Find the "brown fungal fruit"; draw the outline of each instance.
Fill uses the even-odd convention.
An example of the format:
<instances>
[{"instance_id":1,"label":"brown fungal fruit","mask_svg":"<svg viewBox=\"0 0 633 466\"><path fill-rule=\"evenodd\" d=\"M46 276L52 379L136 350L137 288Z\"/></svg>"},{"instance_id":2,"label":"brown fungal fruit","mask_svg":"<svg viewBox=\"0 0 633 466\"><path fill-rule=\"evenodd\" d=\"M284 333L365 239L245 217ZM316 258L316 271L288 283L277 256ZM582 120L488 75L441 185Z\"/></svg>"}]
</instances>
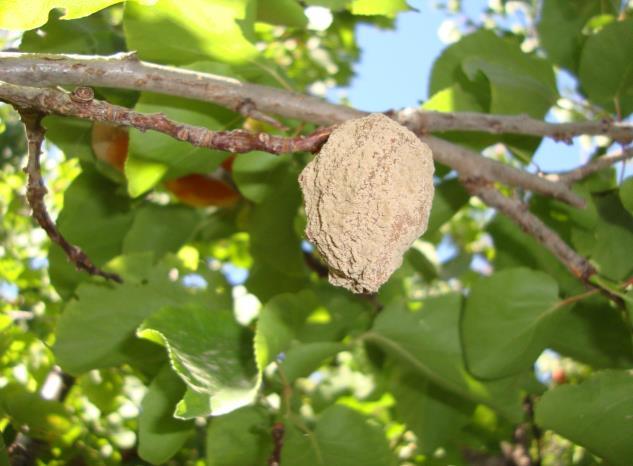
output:
<instances>
[{"instance_id":1,"label":"brown fungal fruit","mask_svg":"<svg viewBox=\"0 0 633 466\"><path fill-rule=\"evenodd\" d=\"M410 131L382 114L372 114L366 117L345 122L334 130L318 155L305 167L299 179L304 198L307 220L306 234L328 264L330 283L347 288L356 293L375 293L379 288L401 264L403 255L415 240L426 230L434 192L433 179L434 168L431 150Z\"/></svg>"}]
</instances>

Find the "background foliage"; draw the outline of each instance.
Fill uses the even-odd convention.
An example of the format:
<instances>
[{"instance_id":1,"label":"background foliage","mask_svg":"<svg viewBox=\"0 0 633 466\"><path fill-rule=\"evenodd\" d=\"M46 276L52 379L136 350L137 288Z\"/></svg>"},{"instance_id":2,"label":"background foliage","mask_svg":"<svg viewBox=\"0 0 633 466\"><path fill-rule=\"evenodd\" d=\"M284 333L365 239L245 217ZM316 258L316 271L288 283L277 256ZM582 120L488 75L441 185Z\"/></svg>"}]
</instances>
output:
<instances>
[{"instance_id":1,"label":"background foliage","mask_svg":"<svg viewBox=\"0 0 633 466\"><path fill-rule=\"evenodd\" d=\"M15 112L1 105L0 241L0 426L6 447L28 434L40 464L201 464L229 466L265 465L274 454L273 430L285 427L281 465L464 465L507 456L508 448L526 447L535 465L630 465L633 457L633 346L632 342L633 292L622 287L633 275L633 180L608 169L574 186L589 204L584 211L533 194L529 208L593 263L620 299L619 306L600 294L578 298L585 288L548 251L508 220L467 195L448 168L437 165L436 194L428 233L408 252L402 266L375 297L355 296L327 284L313 248L302 241L305 222L296 177L311 155L243 154L221 169L227 154L194 148L160 134L131 131L123 173L95 156L91 123L49 116L44 172L50 192L47 200L62 232L98 264L125 277L121 286L77 272L34 224L25 202L24 137ZM359 53L353 32L360 21L391 29L397 14L409 8L404 0L160 0L153 2L98 0L79 2L30 0L0 3L0 27L23 32L7 33L4 46L30 52L106 54L135 50L142 59L302 92L321 84L348 84ZM459 1L439 3L449 19L460 19L464 34L441 53L431 71L429 110L529 115L541 119L551 110L566 120L629 118L633 108L633 12L630 3L604 0L492 1L481 22L463 15ZM178 120L214 129L244 128L283 132L219 107L167 96L97 88L97 96L145 112L162 112ZM240 196L230 207L192 207L184 195L176 196L168 181L213 172L230 177ZM539 138L452 132L441 135L511 164L528 167ZM305 12L316 5L333 14L326 29L309 25ZM564 69L578 83L576 89L560 89L556 79ZM69 386L62 396L53 386L60 367ZM612 142L594 140L595 157L605 154ZM511 21L511 10L519 7L527 19L523 26ZM302 128L300 121L283 120L289 135ZM9 462L3 446L0 465Z\"/></svg>"}]
</instances>

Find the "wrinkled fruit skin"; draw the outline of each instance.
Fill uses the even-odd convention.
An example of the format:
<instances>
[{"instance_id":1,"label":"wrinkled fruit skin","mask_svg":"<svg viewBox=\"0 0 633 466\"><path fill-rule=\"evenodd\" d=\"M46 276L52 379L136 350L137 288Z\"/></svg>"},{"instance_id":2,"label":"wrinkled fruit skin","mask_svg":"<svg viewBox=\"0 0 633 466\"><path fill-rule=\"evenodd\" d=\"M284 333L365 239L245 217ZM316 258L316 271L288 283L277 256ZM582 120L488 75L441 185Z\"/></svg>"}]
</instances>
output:
<instances>
[{"instance_id":1,"label":"wrinkled fruit skin","mask_svg":"<svg viewBox=\"0 0 633 466\"><path fill-rule=\"evenodd\" d=\"M433 179L434 168L431 150L410 131L382 114L373 114L363 118L346 122L334 130L318 155L305 167L299 179L304 198L307 220L306 235L329 265L329 283L347 288L356 293L374 293L401 264L403 255L415 240L426 231L434 192Z\"/></svg>"}]
</instances>

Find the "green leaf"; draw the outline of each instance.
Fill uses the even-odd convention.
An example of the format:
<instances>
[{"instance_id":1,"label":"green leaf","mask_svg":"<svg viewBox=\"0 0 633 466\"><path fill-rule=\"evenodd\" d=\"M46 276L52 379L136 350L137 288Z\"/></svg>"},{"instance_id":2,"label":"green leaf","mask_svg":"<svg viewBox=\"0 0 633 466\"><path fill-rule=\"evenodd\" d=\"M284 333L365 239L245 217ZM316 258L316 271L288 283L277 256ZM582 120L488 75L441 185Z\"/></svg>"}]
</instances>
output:
<instances>
[{"instance_id":1,"label":"green leaf","mask_svg":"<svg viewBox=\"0 0 633 466\"><path fill-rule=\"evenodd\" d=\"M333 11L339 11L347 7L352 0L306 0L306 5L311 5L322 6L330 9Z\"/></svg>"},{"instance_id":2,"label":"green leaf","mask_svg":"<svg viewBox=\"0 0 633 466\"><path fill-rule=\"evenodd\" d=\"M307 19L302 8L296 0L258 0L257 5L257 21L263 21L271 24L294 27L302 28L307 25Z\"/></svg>"},{"instance_id":3,"label":"green leaf","mask_svg":"<svg viewBox=\"0 0 633 466\"><path fill-rule=\"evenodd\" d=\"M285 158L272 154L256 151L237 155L233 163L232 172L233 179L241 194L248 199L256 203L260 203L268 196L272 194L277 187L275 183L278 177L280 176L278 170L284 171L287 162Z\"/></svg>"},{"instance_id":4,"label":"green leaf","mask_svg":"<svg viewBox=\"0 0 633 466\"><path fill-rule=\"evenodd\" d=\"M87 0L83 1L71 0L9 0L4 2L0 6L0 29L19 30L24 30L33 29L46 23L48 19L48 15L51 9L56 8L61 8L66 11L62 19L73 19L87 16L97 11L125 0Z\"/></svg>"},{"instance_id":5,"label":"green leaf","mask_svg":"<svg viewBox=\"0 0 633 466\"><path fill-rule=\"evenodd\" d=\"M124 168L125 177L128 181L127 189L130 197L135 198L140 196L150 190L160 182L169 169L168 165L164 163L147 160L130 152L126 161Z\"/></svg>"},{"instance_id":6,"label":"green leaf","mask_svg":"<svg viewBox=\"0 0 633 466\"><path fill-rule=\"evenodd\" d=\"M130 132L129 157L125 167L125 172L130 184L128 190L130 195L137 196L154 186L166 172L165 167L168 167L168 176L174 178L195 172L204 173L215 170L226 156L226 153L192 146L188 143L176 140L164 134L152 131L144 133L134 130ZM226 124L232 117L231 112L206 103L192 101L180 98L155 94L143 93L135 107L136 111L148 113L162 113L177 121L216 130L224 129ZM149 162L149 165L138 164L131 166L132 161ZM209 67L196 64L197 69Z\"/></svg>"},{"instance_id":7,"label":"green leaf","mask_svg":"<svg viewBox=\"0 0 633 466\"><path fill-rule=\"evenodd\" d=\"M591 256L601 274L616 281L629 278L633 273L633 262L627 254L621 252L633 250L633 215L624 208L616 191L610 191L605 193L598 193L592 196L600 217L595 227L595 241L592 245Z\"/></svg>"},{"instance_id":8,"label":"green leaf","mask_svg":"<svg viewBox=\"0 0 633 466\"><path fill-rule=\"evenodd\" d=\"M552 430L576 443L585 447L615 466L628 466L633 455L633 424L630 417L633 412L633 375L625 371L609 370L593 374L589 379L578 385L560 386L546 393L536 407L536 421L540 427Z\"/></svg>"},{"instance_id":9,"label":"green leaf","mask_svg":"<svg viewBox=\"0 0 633 466\"><path fill-rule=\"evenodd\" d=\"M94 172L85 171L73 181L64 194L64 207L57 218L57 227L70 243L79 246L97 266L101 266L115 256L121 254L123 239L131 224L133 218L130 209L129 200L117 193L117 186ZM68 297L79 283L89 279L89 275L71 265L62 249L56 245L52 245L50 251L50 275L52 284L62 296Z\"/></svg>"},{"instance_id":10,"label":"green leaf","mask_svg":"<svg viewBox=\"0 0 633 466\"><path fill-rule=\"evenodd\" d=\"M405 422L407 428L414 432L417 438L419 450L424 454L431 454L441 447L446 447L457 438L461 429L469 420L469 410L473 409L456 397L429 382L427 379L408 371L398 371L391 382L391 390L396 401L395 408L397 419Z\"/></svg>"},{"instance_id":11,"label":"green leaf","mask_svg":"<svg viewBox=\"0 0 633 466\"><path fill-rule=\"evenodd\" d=\"M259 204L254 205L248 222L248 231L250 235L250 251L254 264L246 286L262 300L266 300L277 294L290 291L297 291L307 285L307 275L300 243L300 239L296 232L294 224L301 201L301 197L297 180L298 171L291 163L290 156L281 156L283 163L276 165L268 180L269 186L274 187Z\"/></svg>"},{"instance_id":12,"label":"green leaf","mask_svg":"<svg viewBox=\"0 0 633 466\"><path fill-rule=\"evenodd\" d=\"M174 406L182 396L185 390L185 386L169 365L165 365L150 384L141 404L141 412L138 419L139 429L139 440L138 453L142 459L153 464L162 464L166 462L181 449L187 439L195 430L193 422L187 422L173 418Z\"/></svg>"},{"instance_id":13,"label":"green leaf","mask_svg":"<svg viewBox=\"0 0 633 466\"><path fill-rule=\"evenodd\" d=\"M301 377L306 377L321 366L325 360L334 356L338 353L345 350L347 346L341 343L329 342L318 342L312 343L299 344L287 350L281 367L289 384Z\"/></svg>"},{"instance_id":14,"label":"green leaf","mask_svg":"<svg viewBox=\"0 0 633 466\"><path fill-rule=\"evenodd\" d=\"M114 370L103 370L87 373L77 378L76 383L81 389L81 393L93 404L100 410L102 415L108 415L118 409L121 403L120 394L123 388L124 382L122 375Z\"/></svg>"},{"instance_id":15,"label":"green leaf","mask_svg":"<svg viewBox=\"0 0 633 466\"><path fill-rule=\"evenodd\" d=\"M521 378L511 377L491 382L480 382L473 378L465 369L460 344L459 328L461 297L457 294L449 294L424 300L421 310L415 313L405 310L397 304L391 304L384 309L375 321L373 329L364 335L364 339L377 345L393 357L403 366L428 379L444 389L477 403L484 403L514 422L521 419L520 394Z\"/></svg>"},{"instance_id":16,"label":"green leaf","mask_svg":"<svg viewBox=\"0 0 633 466\"><path fill-rule=\"evenodd\" d=\"M542 330L547 317L555 310L558 299L558 287L555 281L547 274L523 268L501 270L489 277L483 277L474 283L469 294L461 321L461 331L466 363L468 368L475 376L488 379L499 378L527 371L545 346Z\"/></svg>"},{"instance_id":17,"label":"green leaf","mask_svg":"<svg viewBox=\"0 0 633 466\"><path fill-rule=\"evenodd\" d=\"M460 84L455 84L440 90L433 94L422 106L423 109L428 111L447 112L485 111L485 110L478 99L472 94L464 90Z\"/></svg>"},{"instance_id":18,"label":"green leaf","mask_svg":"<svg viewBox=\"0 0 633 466\"><path fill-rule=\"evenodd\" d=\"M77 374L93 369L119 365L129 359L129 351L138 356L143 348L156 346L151 343L133 338L134 332L146 317L166 306L178 306L187 303L212 303L217 309L230 306L230 298L225 290L216 285L210 284L208 293L195 293L168 279L168 268L161 265L151 272L142 283L126 282L115 287L84 284L77 289L77 299L68 303L59 321L57 329L57 338L54 349L58 364L70 373Z\"/></svg>"},{"instance_id":19,"label":"green leaf","mask_svg":"<svg viewBox=\"0 0 633 466\"><path fill-rule=\"evenodd\" d=\"M487 231L492 236L495 248L494 265L496 270L519 267L528 267L534 270L545 272L556 279L561 289L566 294L571 295L583 292L583 287L579 282L543 245L527 234L506 217L501 215L496 215L494 219L488 224Z\"/></svg>"},{"instance_id":20,"label":"green leaf","mask_svg":"<svg viewBox=\"0 0 633 466\"><path fill-rule=\"evenodd\" d=\"M49 115L43 120L43 124L46 129L46 138L60 148L68 159L76 157L83 161L93 162L95 159L91 147L91 131L92 125L90 121L79 120Z\"/></svg>"},{"instance_id":21,"label":"green leaf","mask_svg":"<svg viewBox=\"0 0 633 466\"><path fill-rule=\"evenodd\" d=\"M123 244L123 253L128 254L142 252L153 252L155 259L159 259L168 252L175 253L187 241L191 238L197 225L200 221L200 217L196 210L188 207L177 205L161 206L153 204L147 204L135 210L135 216L131 227L125 237Z\"/></svg>"},{"instance_id":22,"label":"green leaf","mask_svg":"<svg viewBox=\"0 0 633 466\"><path fill-rule=\"evenodd\" d=\"M620 187L619 194L621 203L628 212L633 216L633 177L630 177L625 180Z\"/></svg>"},{"instance_id":23,"label":"green leaf","mask_svg":"<svg viewBox=\"0 0 633 466\"><path fill-rule=\"evenodd\" d=\"M211 396L205 393L200 393L193 390L188 385L182 399L178 402L174 413L174 417L185 420L194 419L200 417L207 417L213 415L213 410Z\"/></svg>"},{"instance_id":24,"label":"green leaf","mask_svg":"<svg viewBox=\"0 0 633 466\"><path fill-rule=\"evenodd\" d=\"M570 309L565 309L552 315L548 322L547 341L546 346L558 352L590 365L595 368L626 368L633 367L633 347L630 331L623 323L620 311L611 306L604 297L583 300Z\"/></svg>"},{"instance_id":25,"label":"green leaf","mask_svg":"<svg viewBox=\"0 0 633 466\"><path fill-rule=\"evenodd\" d=\"M439 276L439 264L428 258L428 256L414 247L412 247L404 254L404 262L410 265L425 281L430 282L438 278Z\"/></svg>"},{"instance_id":26,"label":"green leaf","mask_svg":"<svg viewBox=\"0 0 633 466\"><path fill-rule=\"evenodd\" d=\"M352 0L350 7L351 13L355 15L381 15L393 18L399 13L410 9L405 0Z\"/></svg>"},{"instance_id":27,"label":"green leaf","mask_svg":"<svg viewBox=\"0 0 633 466\"><path fill-rule=\"evenodd\" d=\"M248 331L236 322L231 311L191 305L178 307L172 306L166 307L148 317L138 331L138 336L161 342L167 347L172 366L191 389L199 393L211 396L211 414L216 415L227 413L252 402L259 387L259 378L252 355L252 338Z\"/></svg>"},{"instance_id":28,"label":"green leaf","mask_svg":"<svg viewBox=\"0 0 633 466\"><path fill-rule=\"evenodd\" d=\"M30 392L18 384L11 384L0 389L0 411L9 418L17 430L22 429L28 430L30 437L52 443L62 442L65 446L69 446L77 435L81 432L81 428L76 427L68 411L63 404L57 401L43 399L38 394Z\"/></svg>"},{"instance_id":29,"label":"green leaf","mask_svg":"<svg viewBox=\"0 0 633 466\"><path fill-rule=\"evenodd\" d=\"M616 13L612 2L608 1L584 0L544 0L538 27L539 37L541 45L546 51L548 56L553 62L562 66L573 72L577 72L581 51L586 39L582 32L585 25L593 16L603 13Z\"/></svg>"},{"instance_id":30,"label":"green leaf","mask_svg":"<svg viewBox=\"0 0 633 466\"><path fill-rule=\"evenodd\" d=\"M313 432L301 432L295 426L287 425L281 464L309 466L323 466L327 465L348 466L392 466L398 463L390 450L384 434L381 429L359 413L349 408L339 405L332 405L322 412Z\"/></svg>"},{"instance_id":31,"label":"green leaf","mask_svg":"<svg viewBox=\"0 0 633 466\"><path fill-rule=\"evenodd\" d=\"M448 47L436 61L433 66L430 82L430 95L459 84L463 90L473 95L490 113L510 114L515 113L527 113L536 118L542 118L557 98L556 84L552 67L546 61L523 53L517 44L501 38L489 31L481 30L463 37L459 42ZM479 78L483 74L484 82Z\"/></svg>"},{"instance_id":32,"label":"green leaf","mask_svg":"<svg viewBox=\"0 0 633 466\"><path fill-rule=\"evenodd\" d=\"M10 466L8 452L4 440L1 435L0 438L0 466Z\"/></svg>"},{"instance_id":33,"label":"green leaf","mask_svg":"<svg viewBox=\"0 0 633 466\"><path fill-rule=\"evenodd\" d=\"M456 179L452 179L443 182L436 187L426 235L428 235L434 232L451 219L463 206L467 204L470 197L461 183Z\"/></svg>"},{"instance_id":34,"label":"green leaf","mask_svg":"<svg viewBox=\"0 0 633 466\"><path fill-rule=\"evenodd\" d=\"M633 48L626 45L633 43L633 18L622 21L617 21L607 25L596 34L588 38L582 52L579 71L579 76L583 91L594 102L614 110L614 101L618 102L621 116L625 117L633 111L633 61Z\"/></svg>"},{"instance_id":35,"label":"green leaf","mask_svg":"<svg viewBox=\"0 0 633 466\"><path fill-rule=\"evenodd\" d=\"M52 17L45 26L37 30L24 33L20 45L20 50L25 52L95 54L106 55L118 52L125 49L125 42L112 23L107 15L101 14L96 14L83 18L70 21L59 19L61 12L56 10Z\"/></svg>"},{"instance_id":36,"label":"green leaf","mask_svg":"<svg viewBox=\"0 0 633 466\"><path fill-rule=\"evenodd\" d=\"M252 17L249 11L249 2L245 0L222 1L190 0L185 3L175 0L159 0L149 7L135 2L128 2L125 9L124 22L127 44L130 50L136 50L143 60L172 64L184 64L202 60L212 60L230 63L243 63L255 58L257 54L255 47L247 38L252 32Z\"/></svg>"},{"instance_id":37,"label":"green leaf","mask_svg":"<svg viewBox=\"0 0 633 466\"><path fill-rule=\"evenodd\" d=\"M206 458L208 466L236 466L240 465L259 466L264 466L272 448L272 441L270 431L270 419L264 410L258 407L245 407L224 415L213 418L207 429L206 444Z\"/></svg>"},{"instance_id":38,"label":"green leaf","mask_svg":"<svg viewBox=\"0 0 633 466\"><path fill-rule=\"evenodd\" d=\"M275 360L279 354L288 349L291 343L295 338L300 329L304 324L306 318L316 305L314 293L308 291L295 294L286 293L273 298L261 309L258 321L254 344L257 365L260 371L264 370L266 366Z\"/></svg>"}]
</instances>

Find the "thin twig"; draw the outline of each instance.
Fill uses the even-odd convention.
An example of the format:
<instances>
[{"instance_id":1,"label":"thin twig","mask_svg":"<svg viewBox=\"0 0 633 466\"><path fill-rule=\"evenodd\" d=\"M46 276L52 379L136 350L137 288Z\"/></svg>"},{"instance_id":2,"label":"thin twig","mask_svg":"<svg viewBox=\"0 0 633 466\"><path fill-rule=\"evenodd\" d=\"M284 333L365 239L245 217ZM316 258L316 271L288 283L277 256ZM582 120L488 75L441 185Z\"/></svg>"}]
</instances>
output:
<instances>
[{"instance_id":1,"label":"thin twig","mask_svg":"<svg viewBox=\"0 0 633 466\"><path fill-rule=\"evenodd\" d=\"M282 450L284 441L285 425L281 422L277 422L273 425L271 434L273 441L273 450L268 460L268 466L281 466L281 460Z\"/></svg>"},{"instance_id":2,"label":"thin twig","mask_svg":"<svg viewBox=\"0 0 633 466\"><path fill-rule=\"evenodd\" d=\"M575 169L561 173L549 174L545 177L553 181L560 182L570 185L583 179L599 171L609 167L621 161L624 161L633 158L633 148L623 150L621 153L603 156L592 160L589 162Z\"/></svg>"},{"instance_id":3,"label":"thin twig","mask_svg":"<svg viewBox=\"0 0 633 466\"><path fill-rule=\"evenodd\" d=\"M47 190L44 184L40 168L40 157L45 131L41 124L44 114L38 111L28 108L18 108L23 122L25 126L28 143L28 161L25 171L28 175L27 190L27 199L32 211L33 217L46 232L51 240L60 246L70 261L79 269L83 270L92 275L99 276L122 284L122 279L117 274L106 272L95 266L85 253L79 248L69 243L59 231L48 213L44 200Z\"/></svg>"},{"instance_id":4,"label":"thin twig","mask_svg":"<svg viewBox=\"0 0 633 466\"><path fill-rule=\"evenodd\" d=\"M526 232L535 238L559 259L573 275L585 283L588 283L589 278L596 273L595 269L587 260L572 249L552 230L537 217L529 211L527 205L515 198L506 197L491 185L481 180L465 179L464 184L472 194L477 196L485 203L503 213L515 222Z\"/></svg>"},{"instance_id":5,"label":"thin twig","mask_svg":"<svg viewBox=\"0 0 633 466\"><path fill-rule=\"evenodd\" d=\"M140 113L125 107L115 105L92 98L87 87L80 87L71 93L51 88L45 89L19 86L0 82L0 99L10 103L18 108L26 108L33 109L43 114L53 114L80 118L94 121L107 122L135 128L141 131L157 131L199 147L221 150L233 153L243 153L257 150L277 154L306 151L316 152L328 138L332 128L321 128L306 136L288 137L276 136L265 133L255 133L244 130L216 131L171 120L161 113L151 114Z\"/></svg>"}]
</instances>

